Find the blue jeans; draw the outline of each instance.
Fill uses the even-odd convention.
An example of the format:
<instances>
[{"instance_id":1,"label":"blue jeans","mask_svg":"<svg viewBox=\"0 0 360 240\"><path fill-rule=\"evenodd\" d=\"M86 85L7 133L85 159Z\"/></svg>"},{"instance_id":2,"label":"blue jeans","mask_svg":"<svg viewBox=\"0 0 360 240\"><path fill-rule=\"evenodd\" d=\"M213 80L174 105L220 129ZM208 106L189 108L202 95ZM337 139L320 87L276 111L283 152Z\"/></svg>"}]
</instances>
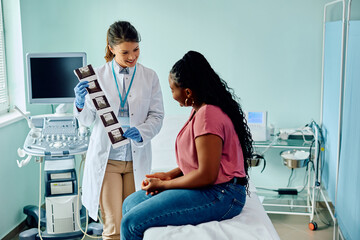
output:
<instances>
[{"instance_id":1,"label":"blue jeans","mask_svg":"<svg viewBox=\"0 0 360 240\"><path fill-rule=\"evenodd\" d=\"M164 191L154 196L148 195L142 190L136 192L127 197L123 204L123 216L121 224L121 240L141 240L146 229L153 227L172 225L184 225L189 224L196 225L205 222L214 221L219 221L232 218L240 213L245 203L246 195L245 187L241 185L237 185L233 183L221 183L223 184L213 185L208 187L196 189L173 189Z\"/></svg>"}]
</instances>

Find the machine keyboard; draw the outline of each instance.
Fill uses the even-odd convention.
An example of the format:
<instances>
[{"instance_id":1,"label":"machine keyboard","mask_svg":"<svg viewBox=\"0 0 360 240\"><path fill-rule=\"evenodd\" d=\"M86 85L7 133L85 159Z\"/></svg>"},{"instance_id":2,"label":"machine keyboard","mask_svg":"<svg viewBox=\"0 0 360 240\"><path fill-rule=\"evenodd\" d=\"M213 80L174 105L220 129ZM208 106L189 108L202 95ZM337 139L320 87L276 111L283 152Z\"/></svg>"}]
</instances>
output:
<instances>
[{"instance_id":1,"label":"machine keyboard","mask_svg":"<svg viewBox=\"0 0 360 240\"><path fill-rule=\"evenodd\" d=\"M86 152L88 146L90 133L89 130L79 129L77 119L72 116L68 116L64 117L43 117L43 128L39 128L33 129L29 132L24 144L24 150L31 155L58 156L78 154L82 152ZM33 119L33 122L39 123L39 118ZM38 123L37 126L41 126Z\"/></svg>"}]
</instances>

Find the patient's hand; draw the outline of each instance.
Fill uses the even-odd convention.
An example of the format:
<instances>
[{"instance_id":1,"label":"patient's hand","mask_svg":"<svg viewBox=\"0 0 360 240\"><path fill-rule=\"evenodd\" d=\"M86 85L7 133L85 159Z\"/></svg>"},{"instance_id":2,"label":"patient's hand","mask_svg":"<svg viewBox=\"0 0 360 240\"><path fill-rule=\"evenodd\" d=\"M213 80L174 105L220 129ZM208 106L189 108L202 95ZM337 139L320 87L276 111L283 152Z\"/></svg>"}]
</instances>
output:
<instances>
[{"instance_id":1,"label":"patient's hand","mask_svg":"<svg viewBox=\"0 0 360 240\"><path fill-rule=\"evenodd\" d=\"M172 179L170 175L170 173L160 172L155 172L157 173L146 175L144 175L148 178L157 178L161 180L170 180Z\"/></svg>"},{"instance_id":2,"label":"patient's hand","mask_svg":"<svg viewBox=\"0 0 360 240\"><path fill-rule=\"evenodd\" d=\"M142 188L147 186L149 183L147 179L144 179L142 182L141 186Z\"/></svg>"},{"instance_id":3,"label":"patient's hand","mask_svg":"<svg viewBox=\"0 0 360 240\"><path fill-rule=\"evenodd\" d=\"M141 188L146 191L146 195L150 194L153 195L157 194L163 190L164 190L163 185L164 185L162 180L158 178L148 178L144 180L143 180Z\"/></svg>"}]
</instances>

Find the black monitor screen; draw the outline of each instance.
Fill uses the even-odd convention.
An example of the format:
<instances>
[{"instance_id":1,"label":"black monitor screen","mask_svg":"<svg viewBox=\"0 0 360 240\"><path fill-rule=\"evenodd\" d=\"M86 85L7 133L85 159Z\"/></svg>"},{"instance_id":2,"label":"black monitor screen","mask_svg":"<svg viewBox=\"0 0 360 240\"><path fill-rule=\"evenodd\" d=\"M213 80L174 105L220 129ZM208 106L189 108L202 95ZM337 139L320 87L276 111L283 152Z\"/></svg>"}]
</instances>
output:
<instances>
[{"instance_id":1,"label":"black monitor screen","mask_svg":"<svg viewBox=\"0 0 360 240\"><path fill-rule=\"evenodd\" d=\"M74 73L75 69L82 67L86 65L85 53L74 54L76 53L65 55L67 54L62 53L60 54L53 54L53 56L45 56L47 55L40 56L35 54L28 56L28 73L29 103L42 103L46 104L63 103L69 103L74 101L74 88L79 81L78 80Z\"/></svg>"}]
</instances>

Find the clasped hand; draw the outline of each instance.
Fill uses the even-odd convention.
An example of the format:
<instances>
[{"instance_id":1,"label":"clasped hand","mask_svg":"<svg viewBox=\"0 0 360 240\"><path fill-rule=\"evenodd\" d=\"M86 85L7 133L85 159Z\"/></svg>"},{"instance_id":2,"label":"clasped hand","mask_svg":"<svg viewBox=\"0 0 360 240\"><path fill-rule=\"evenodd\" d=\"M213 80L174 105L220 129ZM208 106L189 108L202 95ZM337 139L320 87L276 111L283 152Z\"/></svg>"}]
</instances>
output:
<instances>
[{"instance_id":1,"label":"clasped hand","mask_svg":"<svg viewBox=\"0 0 360 240\"><path fill-rule=\"evenodd\" d=\"M157 194L162 191L166 189L165 188L166 181L171 180L171 178L169 174L162 172L157 172L159 173L149 174L151 175L146 175L146 179L143 180L141 185L142 189L146 191L146 195L150 194L153 195Z\"/></svg>"}]
</instances>

